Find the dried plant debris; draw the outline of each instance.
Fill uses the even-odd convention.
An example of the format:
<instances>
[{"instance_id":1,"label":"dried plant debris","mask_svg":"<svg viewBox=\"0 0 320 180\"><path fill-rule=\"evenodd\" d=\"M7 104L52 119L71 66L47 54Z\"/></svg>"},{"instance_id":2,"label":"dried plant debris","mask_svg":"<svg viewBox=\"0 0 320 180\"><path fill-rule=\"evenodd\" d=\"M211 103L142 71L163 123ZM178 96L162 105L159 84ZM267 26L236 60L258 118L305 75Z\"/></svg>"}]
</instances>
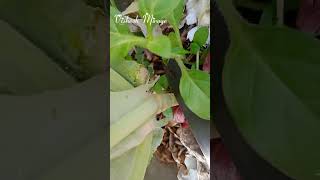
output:
<instances>
[{"instance_id":1,"label":"dried plant debris","mask_svg":"<svg viewBox=\"0 0 320 180\"><path fill-rule=\"evenodd\" d=\"M181 128L181 125L178 123L173 122L175 121L171 121L163 128L164 130L164 134L163 139L161 144L158 148L155 154L158 159L159 160L164 163L177 163L178 168L179 167L184 165L185 154L187 150L182 143L181 144L180 138L177 133L177 130Z\"/></svg>"},{"instance_id":2,"label":"dried plant debris","mask_svg":"<svg viewBox=\"0 0 320 180\"><path fill-rule=\"evenodd\" d=\"M195 139L190 128L188 127L182 127L181 124L174 121L170 121L164 128L164 136L161 144L155 153L155 155L160 162L165 163L175 163L179 171L177 177L180 180L196 180L194 179L203 180L210 180L210 175L209 171L210 169L200 149L198 144Z\"/></svg>"},{"instance_id":3,"label":"dried plant debris","mask_svg":"<svg viewBox=\"0 0 320 180\"><path fill-rule=\"evenodd\" d=\"M209 180L210 178L210 168L204 156L201 151L199 146L194 137L190 128L180 128L178 131L178 135L180 136L180 140L183 145L187 148L187 157L185 161L185 164L187 168L188 172L187 176L181 171L179 171L178 178L180 180L192 180L196 179L201 180Z\"/></svg>"}]
</instances>

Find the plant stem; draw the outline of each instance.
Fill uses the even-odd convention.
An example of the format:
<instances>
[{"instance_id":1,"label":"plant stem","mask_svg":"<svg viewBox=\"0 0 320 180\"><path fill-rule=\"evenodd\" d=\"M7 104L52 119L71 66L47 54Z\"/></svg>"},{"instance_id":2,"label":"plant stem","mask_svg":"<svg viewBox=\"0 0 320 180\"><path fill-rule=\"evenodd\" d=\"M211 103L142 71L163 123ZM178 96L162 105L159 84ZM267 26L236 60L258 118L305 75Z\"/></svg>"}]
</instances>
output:
<instances>
[{"instance_id":1,"label":"plant stem","mask_svg":"<svg viewBox=\"0 0 320 180\"><path fill-rule=\"evenodd\" d=\"M180 58L177 58L175 59L180 68L180 69L182 73L186 72L186 68L183 62Z\"/></svg>"},{"instance_id":2,"label":"plant stem","mask_svg":"<svg viewBox=\"0 0 320 180\"><path fill-rule=\"evenodd\" d=\"M115 1L114 0L110 0L111 5L114 7L116 7Z\"/></svg>"},{"instance_id":3,"label":"plant stem","mask_svg":"<svg viewBox=\"0 0 320 180\"><path fill-rule=\"evenodd\" d=\"M152 40L153 36L153 28L151 24L147 23L146 22L147 32L147 37L146 38L150 40Z\"/></svg>"},{"instance_id":4,"label":"plant stem","mask_svg":"<svg viewBox=\"0 0 320 180\"><path fill-rule=\"evenodd\" d=\"M175 32L175 35L179 44L179 47L182 48L183 48L180 35L179 29L177 27L173 27Z\"/></svg>"},{"instance_id":5,"label":"plant stem","mask_svg":"<svg viewBox=\"0 0 320 180\"><path fill-rule=\"evenodd\" d=\"M196 58L196 69L199 70L199 51L197 51Z\"/></svg>"}]
</instances>

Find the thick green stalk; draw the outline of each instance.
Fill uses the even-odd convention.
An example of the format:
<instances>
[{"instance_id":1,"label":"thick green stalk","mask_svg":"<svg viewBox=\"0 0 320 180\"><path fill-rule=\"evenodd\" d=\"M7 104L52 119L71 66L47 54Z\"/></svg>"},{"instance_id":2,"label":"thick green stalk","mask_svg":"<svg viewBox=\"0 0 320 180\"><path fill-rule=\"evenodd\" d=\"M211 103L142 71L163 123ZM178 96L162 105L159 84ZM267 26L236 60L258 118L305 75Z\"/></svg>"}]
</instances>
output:
<instances>
[{"instance_id":1,"label":"thick green stalk","mask_svg":"<svg viewBox=\"0 0 320 180\"><path fill-rule=\"evenodd\" d=\"M114 0L110 0L111 5L114 7L116 7L115 1Z\"/></svg>"},{"instance_id":2,"label":"thick green stalk","mask_svg":"<svg viewBox=\"0 0 320 180\"><path fill-rule=\"evenodd\" d=\"M178 29L175 25L173 28L175 33L174 33L179 44L179 47L182 48L183 48L180 35L179 28Z\"/></svg>"},{"instance_id":3,"label":"thick green stalk","mask_svg":"<svg viewBox=\"0 0 320 180\"><path fill-rule=\"evenodd\" d=\"M110 150L122 140L134 131L139 127L143 125L147 120L149 120L157 114L165 110L170 107L177 105L176 99L175 98L173 94L154 94L147 98L145 102L132 111L131 111L123 116L118 120L112 124L111 123L110 132L110 137L111 135L110 144Z\"/></svg>"},{"instance_id":4,"label":"thick green stalk","mask_svg":"<svg viewBox=\"0 0 320 180\"><path fill-rule=\"evenodd\" d=\"M180 68L181 72L181 73L185 73L186 72L186 68L183 62L180 58L176 58L178 59L175 59Z\"/></svg>"},{"instance_id":5,"label":"thick green stalk","mask_svg":"<svg viewBox=\"0 0 320 180\"><path fill-rule=\"evenodd\" d=\"M157 128L155 118L151 118L153 119L150 119L141 127L136 130L119 143L110 150L110 158L111 160L116 158L120 156L129 150L137 146L143 142L148 135L149 134Z\"/></svg>"},{"instance_id":6,"label":"thick green stalk","mask_svg":"<svg viewBox=\"0 0 320 180\"><path fill-rule=\"evenodd\" d=\"M133 88L133 86L119 74L115 71L114 72L113 68L110 68L110 90L113 91L120 91L127 90Z\"/></svg>"}]
</instances>

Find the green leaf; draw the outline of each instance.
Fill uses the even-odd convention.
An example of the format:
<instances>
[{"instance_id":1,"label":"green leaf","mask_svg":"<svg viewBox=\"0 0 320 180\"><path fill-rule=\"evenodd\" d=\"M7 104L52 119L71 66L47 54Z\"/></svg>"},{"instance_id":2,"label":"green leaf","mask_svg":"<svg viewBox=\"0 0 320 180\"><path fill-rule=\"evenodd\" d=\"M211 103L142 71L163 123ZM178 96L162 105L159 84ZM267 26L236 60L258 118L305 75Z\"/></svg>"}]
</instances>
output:
<instances>
[{"instance_id":1,"label":"green leaf","mask_svg":"<svg viewBox=\"0 0 320 180\"><path fill-rule=\"evenodd\" d=\"M191 70L196 70L196 64L192 64L191 66Z\"/></svg>"},{"instance_id":2,"label":"green leaf","mask_svg":"<svg viewBox=\"0 0 320 180\"><path fill-rule=\"evenodd\" d=\"M179 87L180 93L184 101L184 102L192 112L193 112L198 116L206 120L210 120L210 78L209 74L203 71L195 70L187 70L186 68L181 61L177 61L181 69L182 73L182 74Z\"/></svg>"},{"instance_id":3,"label":"green leaf","mask_svg":"<svg viewBox=\"0 0 320 180\"><path fill-rule=\"evenodd\" d=\"M176 48L172 48L172 56L179 56L188 54L191 53L183 48L177 47Z\"/></svg>"},{"instance_id":4,"label":"green leaf","mask_svg":"<svg viewBox=\"0 0 320 180\"><path fill-rule=\"evenodd\" d=\"M116 22L115 16L120 12L111 6L110 17L110 52L111 66L116 66L119 62L123 61L125 56L127 56L129 51L135 46L143 47L148 49L152 52L156 54L165 58L169 58L171 55L171 44L169 38L165 36L161 35L148 40L144 38L137 36L132 35L128 33L128 27Z\"/></svg>"},{"instance_id":5,"label":"green leaf","mask_svg":"<svg viewBox=\"0 0 320 180\"><path fill-rule=\"evenodd\" d=\"M129 29L128 24L124 23L120 23L119 19L119 15L121 15L121 12L114 7L110 7L110 32L117 32L123 34L128 34L130 33Z\"/></svg>"},{"instance_id":6,"label":"green leaf","mask_svg":"<svg viewBox=\"0 0 320 180\"><path fill-rule=\"evenodd\" d=\"M181 1L163 0L139 0L139 11L141 16L148 14L154 17L155 19L160 20L161 20L167 17L169 13L170 14L173 13L173 12L180 2Z\"/></svg>"},{"instance_id":7,"label":"green leaf","mask_svg":"<svg viewBox=\"0 0 320 180\"><path fill-rule=\"evenodd\" d=\"M110 141L111 163L111 179L115 180L119 179L124 180L142 180L144 176L145 172L153 153L161 142L163 136L163 132L160 126L162 126L162 122L156 121L156 114L157 114L177 104L173 94L163 94L159 95L148 92L152 84L147 84L129 90L117 92L110 92L110 102L112 105L110 111Z\"/></svg>"},{"instance_id":8,"label":"green leaf","mask_svg":"<svg viewBox=\"0 0 320 180\"><path fill-rule=\"evenodd\" d=\"M114 66L114 69L123 77L135 87L141 85L146 84L149 78L148 70L141 64L140 64L135 61L123 61L116 66Z\"/></svg>"},{"instance_id":9,"label":"green leaf","mask_svg":"<svg viewBox=\"0 0 320 180\"><path fill-rule=\"evenodd\" d=\"M144 58L144 49L140 47L136 47L135 50L135 58L137 62L146 66L150 64L149 61Z\"/></svg>"},{"instance_id":10,"label":"green leaf","mask_svg":"<svg viewBox=\"0 0 320 180\"><path fill-rule=\"evenodd\" d=\"M112 160L121 156L128 151L136 147L142 143L148 135L154 133L158 131L158 129L161 129L161 127L157 127L159 123L155 120L157 119L151 119L153 120L149 121L137 129L132 133L130 134L124 139L114 147L110 150L110 159ZM161 138L160 138L161 140L163 139ZM158 144L159 145L161 142Z\"/></svg>"},{"instance_id":11,"label":"green leaf","mask_svg":"<svg viewBox=\"0 0 320 180\"><path fill-rule=\"evenodd\" d=\"M149 134L146 138L143 143L135 148L132 149L123 155L111 161L110 174L111 180L143 180L144 178L145 173L150 160L150 156L152 155L152 142L153 134Z\"/></svg>"},{"instance_id":12,"label":"green leaf","mask_svg":"<svg viewBox=\"0 0 320 180\"><path fill-rule=\"evenodd\" d=\"M156 114L160 113L168 108L176 105L176 101L173 94L150 94L149 90L153 84L145 84L129 90L117 92L110 92L110 104L112 104L110 111L110 149L111 149L139 127L151 120L155 118Z\"/></svg>"},{"instance_id":13,"label":"green leaf","mask_svg":"<svg viewBox=\"0 0 320 180\"><path fill-rule=\"evenodd\" d=\"M173 118L173 112L172 108L168 108L167 110L163 112L164 115L166 119L172 120Z\"/></svg>"},{"instance_id":14,"label":"green leaf","mask_svg":"<svg viewBox=\"0 0 320 180\"><path fill-rule=\"evenodd\" d=\"M166 75L162 75L158 81L152 89L154 91L157 93L161 93L166 91L169 85L167 79Z\"/></svg>"},{"instance_id":15,"label":"green leaf","mask_svg":"<svg viewBox=\"0 0 320 180\"><path fill-rule=\"evenodd\" d=\"M119 62L123 61L125 56L127 56L130 50L137 44L145 42L145 39L131 35L122 35L118 33L116 33L110 32L110 53L111 67L118 64Z\"/></svg>"},{"instance_id":16,"label":"green leaf","mask_svg":"<svg viewBox=\"0 0 320 180\"><path fill-rule=\"evenodd\" d=\"M111 67L115 66L119 63L124 60L124 58L135 45L146 46L144 45L148 42L144 38L132 35L121 34L116 32L110 32L110 51Z\"/></svg>"},{"instance_id":17,"label":"green leaf","mask_svg":"<svg viewBox=\"0 0 320 180\"><path fill-rule=\"evenodd\" d=\"M172 47L180 47L180 43L182 43L178 41L182 41L180 40L180 36L179 34L179 39L176 38L176 33L175 32L171 32L168 34L168 38L170 39Z\"/></svg>"},{"instance_id":18,"label":"green leaf","mask_svg":"<svg viewBox=\"0 0 320 180\"><path fill-rule=\"evenodd\" d=\"M148 40L148 42L146 46L145 47L152 52L164 58L170 58L171 56L171 44L170 40L167 36L161 35L156 37L155 36L152 40ZM144 46L143 43L142 45Z\"/></svg>"},{"instance_id":19,"label":"green leaf","mask_svg":"<svg viewBox=\"0 0 320 180\"><path fill-rule=\"evenodd\" d=\"M198 51L200 51L200 46L196 43L192 42L190 45L190 52L193 54L197 54Z\"/></svg>"},{"instance_id":20,"label":"green leaf","mask_svg":"<svg viewBox=\"0 0 320 180\"><path fill-rule=\"evenodd\" d=\"M314 141L320 138L320 104L320 78L319 74L320 70L319 58L320 42L309 35L284 27L261 26L251 25L243 21L239 16L230 1L220 0L218 1L230 30L231 43L226 56L223 74L223 89L227 104L237 126L243 136L252 148L262 157L282 172L295 179L319 180L319 175L320 145Z\"/></svg>"},{"instance_id":21,"label":"green leaf","mask_svg":"<svg viewBox=\"0 0 320 180\"><path fill-rule=\"evenodd\" d=\"M205 45L206 42L208 38L209 32L209 31L208 27L200 27L195 33L193 40L193 42L197 43L200 47L204 45Z\"/></svg>"},{"instance_id":22,"label":"green leaf","mask_svg":"<svg viewBox=\"0 0 320 180\"><path fill-rule=\"evenodd\" d=\"M179 2L177 6L174 10L173 13L169 13L166 18L168 21L172 26L174 30L175 31L173 35L175 35L175 40L176 38L174 45L173 43L173 47L177 46L183 48L180 36L179 28L180 22L183 16L184 7L185 5L185 1L183 0L177 0L175 1ZM170 34L171 34L170 32L169 36L170 38Z\"/></svg>"},{"instance_id":23,"label":"green leaf","mask_svg":"<svg viewBox=\"0 0 320 180\"><path fill-rule=\"evenodd\" d=\"M56 64L46 54L16 31L6 23L0 20L0 38L3 42L0 46L0 89L2 89L3 93L18 95L28 95L43 92L46 90L51 90L65 88L75 84L75 80L65 72Z\"/></svg>"},{"instance_id":24,"label":"green leaf","mask_svg":"<svg viewBox=\"0 0 320 180\"><path fill-rule=\"evenodd\" d=\"M110 45L111 59L111 67L115 66L119 63L124 60L124 57L128 54L129 50L133 48L135 45L146 48L152 52L164 58L168 58L171 57L171 45L170 41L168 37L162 35L155 37L151 40L148 40L144 38L132 35L121 34L119 33L110 32L111 46Z\"/></svg>"},{"instance_id":25,"label":"green leaf","mask_svg":"<svg viewBox=\"0 0 320 180\"><path fill-rule=\"evenodd\" d=\"M110 68L110 91L116 92L117 91L122 91L132 89L134 86L130 83L123 77L112 68Z\"/></svg>"},{"instance_id":26,"label":"green leaf","mask_svg":"<svg viewBox=\"0 0 320 180\"><path fill-rule=\"evenodd\" d=\"M112 7L110 7L110 53L111 67L116 66L116 65L124 60L124 58L135 45L142 44L142 45L146 44L146 40L144 38L136 36L129 34L129 29L127 24L122 24L118 22L116 22L116 16L120 14L121 14L116 8Z\"/></svg>"}]
</instances>

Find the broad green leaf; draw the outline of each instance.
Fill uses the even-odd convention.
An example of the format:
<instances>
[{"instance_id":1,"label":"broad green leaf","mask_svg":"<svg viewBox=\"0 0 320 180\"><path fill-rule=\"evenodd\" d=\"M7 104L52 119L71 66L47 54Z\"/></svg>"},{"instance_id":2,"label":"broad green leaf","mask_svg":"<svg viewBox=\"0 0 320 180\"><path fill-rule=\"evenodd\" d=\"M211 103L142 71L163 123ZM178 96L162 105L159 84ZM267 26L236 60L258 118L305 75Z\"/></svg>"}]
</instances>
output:
<instances>
[{"instance_id":1,"label":"broad green leaf","mask_svg":"<svg viewBox=\"0 0 320 180\"><path fill-rule=\"evenodd\" d=\"M135 45L138 46L146 48L152 52L162 57L167 58L171 57L171 45L170 41L168 37L162 35L155 37L151 40L148 40L144 38L132 35L127 35L118 33L110 32L111 45L110 49L111 53L111 66L115 66L116 65L123 60L123 56L124 57L128 54L129 50L133 48Z\"/></svg>"},{"instance_id":2,"label":"broad green leaf","mask_svg":"<svg viewBox=\"0 0 320 180\"><path fill-rule=\"evenodd\" d=\"M198 51L200 51L200 47L196 42L195 44L194 42L190 44L190 52L193 54L197 54Z\"/></svg>"},{"instance_id":3,"label":"broad green leaf","mask_svg":"<svg viewBox=\"0 0 320 180\"><path fill-rule=\"evenodd\" d=\"M125 180L143 180L145 172L153 153L161 142L163 134L161 127L163 124L156 121L156 114L166 110L168 108L177 105L177 102L172 94L164 94L160 95L152 94L147 91L151 88L152 84L147 84L131 89L118 92L111 92L110 101L112 105L110 110L111 114L110 119L110 133L111 169L110 168L111 175L111 180L116 180L120 179Z\"/></svg>"},{"instance_id":4,"label":"broad green leaf","mask_svg":"<svg viewBox=\"0 0 320 180\"><path fill-rule=\"evenodd\" d=\"M151 40L148 40L148 42L146 46L145 47L142 43L142 46L146 48L152 52L164 58L170 58L171 56L171 44L170 39L166 36L162 35L158 35L160 36L155 37Z\"/></svg>"},{"instance_id":5,"label":"broad green leaf","mask_svg":"<svg viewBox=\"0 0 320 180\"><path fill-rule=\"evenodd\" d=\"M177 48L172 48L172 56L179 56L188 54L191 53L183 48L175 47Z\"/></svg>"},{"instance_id":6,"label":"broad green leaf","mask_svg":"<svg viewBox=\"0 0 320 180\"><path fill-rule=\"evenodd\" d=\"M166 75L162 75L159 79L155 85L155 86L151 89L157 93L161 93L166 91L169 85L167 79Z\"/></svg>"},{"instance_id":7,"label":"broad green leaf","mask_svg":"<svg viewBox=\"0 0 320 180\"><path fill-rule=\"evenodd\" d=\"M123 34L128 34L130 33L129 29L128 24L124 23L121 23L120 19L122 16L121 12L114 7L110 7L110 32L117 32Z\"/></svg>"},{"instance_id":8,"label":"broad green leaf","mask_svg":"<svg viewBox=\"0 0 320 180\"><path fill-rule=\"evenodd\" d=\"M196 64L192 64L190 69L192 70L196 70Z\"/></svg>"},{"instance_id":9,"label":"broad green leaf","mask_svg":"<svg viewBox=\"0 0 320 180\"><path fill-rule=\"evenodd\" d=\"M112 160L119 157L128 151L136 147L142 143L149 134L151 134L158 128L156 124L157 123L156 119L152 119L146 123L142 126L133 132L124 139L114 147L110 150L110 159ZM159 145L161 142L158 144Z\"/></svg>"},{"instance_id":10,"label":"broad green leaf","mask_svg":"<svg viewBox=\"0 0 320 180\"><path fill-rule=\"evenodd\" d=\"M110 111L111 112L110 117L110 147L111 149L130 134L151 119L154 119L157 114L165 110L170 107L177 105L176 101L173 94L152 94L147 91L151 88L152 84L145 84L147 85L142 85L135 88L124 91L116 92L110 92L110 104L112 104Z\"/></svg>"},{"instance_id":11,"label":"broad green leaf","mask_svg":"<svg viewBox=\"0 0 320 180\"><path fill-rule=\"evenodd\" d=\"M146 68L150 63L149 61L145 59L144 54L144 49L140 47L136 47L135 50L135 58L138 63L145 65Z\"/></svg>"},{"instance_id":12,"label":"broad green leaf","mask_svg":"<svg viewBox=\"0 0 320 180\"><path fill-rule=\"evenodd\" d=\"M180 47L181 39L180 41L180 36L179 34L179 39L177 39L176 34L175 32L171 32L168 34L168 38L170 39L172 47Z\"/></svg>"},{"instance_id":13,"label":"broad green leaf","mask_svg":"<svg viewBox=\"0 0 320 180\"><path fill-rule=\"evenodd\" d=\"M194 35L193 42L197 43L200 47L204 45L205 45L206 42L208 38L209 32L209 31L208 27L200 27L195 33Z\"/></svg>"},{"instance_id":14,"label":"broad green leaf","mask_svg":"<svg viewBox=\"0 0 320 180\"><path fill-rule=\"evenodd\" d=\"M124 58L135 45L145 46L147 43L146 39L137 36L124 34L121 34L117 32L110 32L110 51L111 67L115 66L119 63L124 60Z\"/></svg>"},{"instance_id":15,"label":"broad green leaf","mask_svg":"<svg viewBox=\"0 0 320 180\"><path fill-rule=\"evenodd\" d=\"M152 38L152 33L153 29L156 24L155 20L157 21L161 20L159 21L165 20L167 16L173 12L177 5L178 5L179 1L163 0L139 0L138 3L139 7L139 11L140 17L144 20L142 21L146 24L147 30L148 38Z\"/></svg>"},{"instance_id":16,"label":"broad green leaf","mask_svg":"<svg viewBox=\"0 0 320 180\"><path fill-rule=\"evenodd\" d=\"M117 22L117 15L118 15L122 14L115 8L110 6L110 57L111 61L110 63L112 67L124 60L124 58L134 46L138 44L142 44L142 45L146 44L146 40L144 38L132 35L129 32L129 28L127 24L123 24L119 22Z\"/></svg>"},{"instance_id":17,"label":"broad green leaf","mask_svg":"<svg viewBox=\"0 0 320 180\"><path fill-rule=\"evenodd\" d=\"M146 138L143 143L127 152L121 156L115 159L110 162L111 165L110 170L110 179L113 180L143 180L144 178L145 172L150 160L150 156L152 155L152 142L153 134L149 134Z\"/></svg>"},{"instance_id":18,"label":"broad green leaf","mask_svg":"<svg viewBox=\"0 0 320 180\"><path fill-rule=\"evenodd\" d=\"M113 160L123 155L132 149L135 148L145 141L146 138L151 134L153 135L152 150L152 154L155 150L156 152L157 147L161 144L163 136L163 131L161 127L165 126L169 121L170 120L161 120L157 121L156 118L152 118L154 119L151 119L143 125L130 134L114 147L110 150L110 159ZM172 109L170 108L165 111L171 110L171 117L172 115Z\"/></svg>"},{"instance_id":19,"label":"broad green leaf","mask_svg":"<svg viewBox=\"0 0 320 180\"><path fill-rule=\"evenodd\" d=\"M133 85L130 83L118 73L112 68L110 68L110 91L114 91L112 92L127 90L133 88Z\"/></svg>"},{"instance_id":20,"label":"broad green leaf","mask_svg":"<svg viewBox=\"0 0 320 180\"><path fill-rule=\"evenodd\" d=\"M185 4L185 1L183 0L176 0L178 3L177 7L174 9L173 13L169 13L166 17L166 18L171 25L172 25L175 32L174 33L177 44L174 44L177 45L178 47L182 47L182 44L180 36L179 28L180 22L182 18ZM173 46L174 48L175 46L173 44ZM170 36L171 32L169 35Z\"/></svg>"},{"instance_id":21,"label":"broad green leaf","mask_svg":"<svg viewBox=\"0 0 320 180\"><path fill-rule=\"evenodd\" d=\"M60 0L47 1L37 0L30 1L8 0L0 0L0 17L22 34L44 52L52 59L57 62L63 67L68 68L68 72L79 79L85 79L90 77L95 74L102 73L105 69L107 54L105 53L106 45L105 41L107 34L107 27L105 22L106 18L101 11L87 5L84 1L72 0L68 1Z\"/></svg>"},{"instance_id":22,"label":"broad green leaf","mask_svg":"<svg viewBox=\"0 0 320 180\"><path fill-rule=\"evenodd\" d=\"M138 63L135 61L123 61L116 66L114 66L114 69L123 77L135 87L141 85L146 84L149 79L149 75L148 71L143 65Z\"/></svg>"},{"instance_id":23,"label":"broad green leaf","mask_svg":"<svg viewBox=\"0 0 320 180\"><path fill-rule=\"evenodd\" d=\"M226 56L223 74L223 89L227 104L237 126L249 145L262 157L282 172L295 179L307 180L319 180L320 144L314 141L320 138L320 104L320 78L319 74L320 70L319 58L320 42L309 35L284 27L261 26L251 25L241 19L230 1L217 0L230 30L231 43Z\"/></svg>"},{"instance_id":24,"label":"broad green leaf","mask_svg":"<svg viewBox=\"0 0 320 180\"><path fill-rule=\"evenodd\" d=\"M175 9L178 5L180 2L180 0L173 1L171 0L139 0L139 11L141 16L148 14L158 20L162 20L166 18L168 15L169 14L173 13Z\"/></svg>"},{"instance_id":25,"label":"broad green leaf","mask_svg":"<svg viewBox=\"0 0 320 180\"><path fill-rule=\"evenodd\" d=\"M163 112L164 115L166 119L172 120L173 118L173 112L172 108L168 108L167 110Z\"/></svg>"},{"instance_id":26,"label":"broad green leaf","mask_svg":"<svg viewBox=\"0 0 320 180\"><path fill-rule=\"evenodd\" d=\"M151 94L147 91L151 88L150 85L143 85L138 87L129 89L124 91L120 91L116 93L111 92L110 97L110 103L112 104L111 108L110 121L111 124L116 121L121 117L131 110L133 109L140 104L142 104L150 95Z\"/></svg>"},{"instance_id":27,"label":"broad green leaf","mask_svg":"<svg viewBox=\"0 0 320 180\"><path fill-rule=\"evenodd\" d=\"M201 118L208 120L210 120L210 78L209 74L203 71L195 70L187 70L186 68L181 61L177 61L181 69L182 74L179 87L180 93L185 103L191 111Z\"/></svg>"},{"instance_id":28,"label":"broad green leaf","mask_svg":"<svg viewBox=\"0 0 320 180\"><path fill-rule=\"evenodd\" d=\"M69 87L75 83L75 80L65 72L47 56L45 52L38 48L16 31L8 24L0 20L0 38L3 42L0 46L0 92L2 88L2 93L17 95L28 95L42 92L46 90L51 90Z\"/></svg>"},{"instance_id":29,"label":"broad green leaf","mask_svg":"<svg viewBox=\"0 0 320 180\"><path fill-rule=\"evenodd\" d=\"M114 66L125 59L123 58L128 55L129 51L135 46L143 47L148 49L152 52L162 57L169 58L171 54L171 44L169 38L165 36L161 35L148 40L142 37L132 35L128 33L128 27L116 22L115 16L120 12L111 6L110 17L110 52L111 66Z\"/></svg>"}]
</instances>

